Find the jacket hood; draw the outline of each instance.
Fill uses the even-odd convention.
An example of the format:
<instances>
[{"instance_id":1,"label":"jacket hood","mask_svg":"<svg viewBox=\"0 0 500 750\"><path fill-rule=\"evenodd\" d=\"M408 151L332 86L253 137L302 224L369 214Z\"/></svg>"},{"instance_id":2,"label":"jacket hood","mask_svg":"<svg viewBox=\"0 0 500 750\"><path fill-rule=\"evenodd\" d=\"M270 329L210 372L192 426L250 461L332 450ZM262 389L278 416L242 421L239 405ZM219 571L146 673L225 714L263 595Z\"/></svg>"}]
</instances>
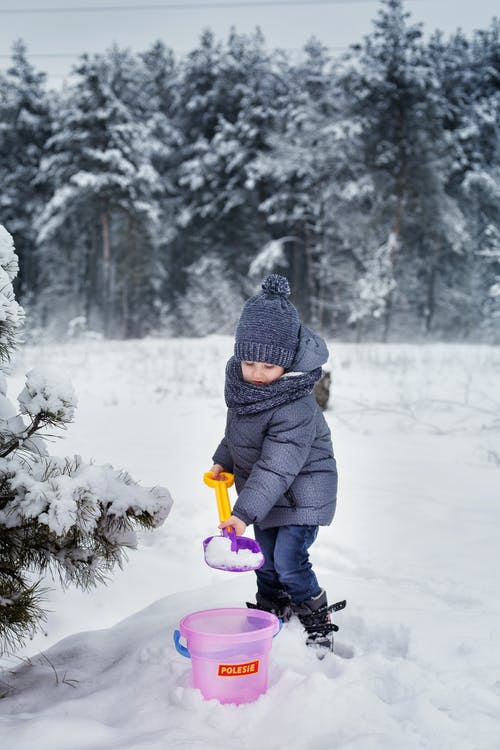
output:
<instances>
[{"instance_id":1,"label":"jacket hood","mask_svg":"<svg viewBox=\"0 0 500 750\"><path fill-rule=\"evenodd\" d=\"M329 354L327 346L323 338L304 325L302 324L299 331L299 344L292 364L288 371L293 372L309 372L323 365L328 360Z\"/></svg>"}]
</instances>

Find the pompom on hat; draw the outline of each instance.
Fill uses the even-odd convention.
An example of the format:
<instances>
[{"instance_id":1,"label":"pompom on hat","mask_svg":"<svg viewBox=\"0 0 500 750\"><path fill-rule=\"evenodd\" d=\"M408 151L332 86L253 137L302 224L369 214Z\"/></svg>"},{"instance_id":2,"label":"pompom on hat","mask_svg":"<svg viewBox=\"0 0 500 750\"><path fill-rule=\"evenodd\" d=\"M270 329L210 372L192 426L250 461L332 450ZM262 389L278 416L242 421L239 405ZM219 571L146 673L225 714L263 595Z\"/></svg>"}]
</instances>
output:
<instances>
[{"instance_id":1,"label":"pompom on hat","mask_svg":"<svg viewBox=\"0 0 500 750\"><path fill-rule=\"evenodd\" d=\"M270 274L262 284L262 292L251 297L244 305L236 330L234 352L236 359L240 361L265 362L281 366L286 369L292 364L298 347L300 320L296 309L289 299L291 292L289 283L286 277L276 274Z\"/></svg>"}]
</instances>

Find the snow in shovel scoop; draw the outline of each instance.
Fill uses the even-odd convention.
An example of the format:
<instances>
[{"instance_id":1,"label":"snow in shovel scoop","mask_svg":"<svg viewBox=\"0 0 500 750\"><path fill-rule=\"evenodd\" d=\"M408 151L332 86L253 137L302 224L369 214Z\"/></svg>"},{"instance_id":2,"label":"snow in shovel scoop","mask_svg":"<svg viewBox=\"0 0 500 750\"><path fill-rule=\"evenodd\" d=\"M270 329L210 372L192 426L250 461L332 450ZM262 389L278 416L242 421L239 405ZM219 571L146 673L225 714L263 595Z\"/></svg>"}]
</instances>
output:
<instances>
[{"instance_id":1,"label":"snow in shovel scoop","mask_svg":"<svg viewBox=\"0 0 500 750\"><path fill-rule=\"evenodd\" d=\"M206 561L210 566L218 568L231 570L236 568L252 570L261 566L264 559L262 553L256 552L249 549L240 549L234 552L231 547L231 537L221 536L213 536L205 546L205 557Z\"/></svg>"}]
</instances>

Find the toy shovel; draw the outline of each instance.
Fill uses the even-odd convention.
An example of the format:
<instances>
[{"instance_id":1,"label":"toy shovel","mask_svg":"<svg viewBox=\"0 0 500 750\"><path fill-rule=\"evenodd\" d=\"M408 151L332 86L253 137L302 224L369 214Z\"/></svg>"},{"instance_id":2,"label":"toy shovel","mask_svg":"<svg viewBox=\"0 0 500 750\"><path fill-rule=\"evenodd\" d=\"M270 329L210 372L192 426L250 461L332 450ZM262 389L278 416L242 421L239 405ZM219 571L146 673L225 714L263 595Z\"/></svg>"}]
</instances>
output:
<instances>
[{"instance_id":1,"label":"toy shovel","mask_svg":"<svg viewBox=\"0 0 500 750\"><path fill-rule=\"evenodd\" d=\"M205 561L211 567L226 571L241 572L260 568L265 561L259 544L253 539L237 535L232 527L224 528L220 535L209 537L203 541ZM222 472L215 477L212 472L206 472L203 477L205 483L215 489L216 495L218 514L221 522L227 520L232 514L231 506L227 489L234 484L234 476L227 472Z\"/></svg>"}]
</instances>

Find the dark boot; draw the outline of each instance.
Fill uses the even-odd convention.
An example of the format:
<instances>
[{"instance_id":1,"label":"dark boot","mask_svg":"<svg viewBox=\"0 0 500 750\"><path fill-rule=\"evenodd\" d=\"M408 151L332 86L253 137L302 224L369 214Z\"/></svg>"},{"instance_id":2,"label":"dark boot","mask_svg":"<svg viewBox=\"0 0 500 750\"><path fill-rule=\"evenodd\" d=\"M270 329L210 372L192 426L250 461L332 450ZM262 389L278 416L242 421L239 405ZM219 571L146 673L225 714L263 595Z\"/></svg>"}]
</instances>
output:
<instances>
[{"instance_id":1,"label":"dark boot","mask_svg":"<svg viewBox=\"0 0 500 750\"><path fill-rule=\"evenodd\" d=\"M326 592L322 589L319 595L299 604L293 604L293 611L298 617L305 629L307 633L306 645L316 647L322 650L326 650L333 651L333 633L339 630L338 626L331 622L330 612L342 609L347 605L345 600L332 605L328 606Z\"/></svg>"},{"instance_id":2,"label":"dark boot","mask_svg":"<svg viewBox=\"0 0 500 750\"><path fill-rule=\"evenodd\" d=\"M257 592L256 597L256 604L248 602L246 603L248 608L258 609L269 612L280 618L283 622L287 622L292 616L291 600L287 595L279 596L275 599L271 600L265 598Z\"/></svg>"}]
</instances>

